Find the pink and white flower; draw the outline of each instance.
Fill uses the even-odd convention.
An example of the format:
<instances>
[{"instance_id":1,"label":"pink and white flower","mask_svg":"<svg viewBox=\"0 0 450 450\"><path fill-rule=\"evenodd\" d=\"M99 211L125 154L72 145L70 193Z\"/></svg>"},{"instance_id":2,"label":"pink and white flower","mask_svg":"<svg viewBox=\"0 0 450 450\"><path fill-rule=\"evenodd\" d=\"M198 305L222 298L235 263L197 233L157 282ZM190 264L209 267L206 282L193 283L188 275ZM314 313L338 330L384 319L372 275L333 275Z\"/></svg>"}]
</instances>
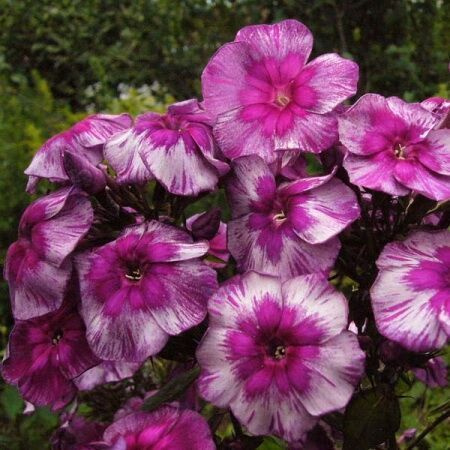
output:
<instances>
[{"instance_id":1,"label":"pink and white flower","mask_svg":"<svg viewBox=\"0 0 450 450\"><path fill-rule=\"evenodd\" d=\"M111 450L163 449L172 450L192 450L196 449L211 450L216 448L213 441L209 427L205 419L199 414L193 411L181 410L171 406L165 406L151 413L133 413L121 418L108 427L104 434L104 440Z\"/></svg>"},{"instance_id":2,"label":"pink and white flower","mask_svg":"<svg viewBox=\"0 0 450 450\"><path fill-rule=\"evenodd\" d=\"M377 326L381 334L410 350L420 352L442 348L446 344L450 331L450 233L447 229L435 233L418 231L412 234L402 242L394 242L386 245L377 261L379 274L371 289L372 304Z\"/></svg>"},{"instance_id":3,"label":"pink and white flower","mask_svg":"<svg viewBox=\"0 0 450 450\"><path fill-rule=\"evenodd\" d=\"M302 274L317 272L328 272L334 263L340 248L340 242L336 236L359 217L359 207L355 196L351 189L338 180L333 178L333 174L300 179L278 185L275 177L267 164L258 156L252 155L239 158L232 162L233 171L226 181L227 196L231 207L232 219L228 224L228 248L241 270L254 270L287 278Z\"/></svg>"},{"instance_id":4,"label":"pink and white flower","mask_svg":"<svg viewBox=\"0 0 450 450\"><path fill-rule=\"evenodd\" d=\"M337 122L333 110L346 99L355 94L358 77L358 65L335 54L325 54L307 63L313 44L312 34L306 26L296 20L285 20L273 25L246 26L238 32L234 41L221 47L210 60L202 74L202 86L205 108L216 120L215 135L224 154L231 159L255 153L271 163L276 157L276 150L298 150L318 153L330 147L337 139Z\"/></svg>"},{"instance_id":5,"label":"pink and white flower","mask_svg":"<svg viewBox=\"0 0 450 450\"><path fill-rule=\"evenodd\" d=\"M13 314L16 319L27 319L48 313L57 309L61 306L72 271L72 264L69 257L80 241L87 233L93 221L93 212L89 199L79 191L69 188L63 188L33 202L25 211L21 219L19 227L19 239L10 246L7 253L4 272L4 277L8 281Z\"/></svg>"},{"instance_id":6,"label":"pink and white flower","mask_svg":"<svg viewBox=\"0 0 450 450\"><path fill-rule=\"evenodd\" d=\"M94 250L80 255L76 258L81 290L81 314L86 324L88 341L96 355L105 360L139 362L160 351L171 335L176 335L200 323L206 317L206 302L217 287L216 272L199 258L208 252L208 244L204 241L194 243L187 233L169 225L152 221L127 228L116 240Z\"/></svg>"},{"instance_id":7,"label":"pink and white flower","mask_svg":"<svg viewBox=\"0 0 450 450\"><path fill-rule=\"evenodd\" d=\"M31 163L25 171L25 174L29 176L29 181L27 187L27 191L31 193L35 192L36 187L40 178L46 178L53 182L62 183L66 183L70 181L63 164L63 158L66 151L69 151L82 158L94 166L97 166L103 159L103 147L108 138L119 131L128 128L132 125L132 118L127 114L114 115L100 114L95 114L84 119L77 123L69 129L49 139L36 153Z\"/></svg>"},{"instance_id":8,"label":"pink and white flower","mask_svg":"<svg viewBox=\"0 0 450 450\"><path fill-rule=\"evenodd\" d=\"M50 406L54 409L61 408L71 401L77 392L73 379L99 362L88 346L85 335L85 327L73 303L73 294L70 293L64 305L58 310L37 318L24 321L17 320L10 337L7 357L2 366L2 375L8 383L15 384L24 398L36 406Z\"/></svg>"},{"instance_id":9,"label":"pink and white flower","mask_svg":"<svg viewBox=\"0 0 450 450\"><path fill-rule=\"evenodd\" d=\"M443 357L436 357L431 359L426 363L424 367L417 368L413 368L413 372L417 379L418 379L431 388L444 387L448 386L448 379L447 368L446 363Z\"/></svg>"},{"instance_id":10,"label":"pink and white flower","mask_svg":"<svg viewBox=\"0 0 450 450\"><path fill-rule=\"evenodd\" d=\"M438 116L426 110L419 104L409 104L396 97L385 98L376 94L367 94L362 97L348 110L339 117L339 132L341 143L349 150L343 164L353 184L399 196L406 195L413 191L417 192L429 198L440 201L450 198L450 129L434 129L440 120Z\"/></svg>"},{"instance_id":11,"label":"pink and white flower","mask_svg":"<svg viewBox=\"0 0 450 450\"><path fill-rule=\"evenodd\" d=\"M132 183L142 184L154 178L158 180L170 193L180 195L196 195L201 192L214 190L220 177L228 171L228 165L219 158L219 152L212 135L211 119L200 107L196 99L192 99L169 106L167 113L163 115L149 112L138 116L134 125L131 129L118 134L107 143L105 150L105 157L117 173L118 182L127 184Z\"/></svg>"},{"instance_id":12,"label":"pink and white flower","mask_svg":"<svg viewBox=\"0 0 450 450\"><path fill-rule=\"evenodd\" d=\"M241 276L236 276L222 286L208 303L209 328L197 351L197 358L202 369L198 385L200 393L206 400L221 408L230 408L239 421L252 433L257 435L274 434L292 442L299 441L317 422L319 416L344 407L350 399L363 371L364 365L364 354L359 348L357 338L353 333L347 331L348 309L345 297L330 286L325 278L318 274L300 276L284 282L278 278L253 272L248 272Z\"/></svg>"}]
</instances>

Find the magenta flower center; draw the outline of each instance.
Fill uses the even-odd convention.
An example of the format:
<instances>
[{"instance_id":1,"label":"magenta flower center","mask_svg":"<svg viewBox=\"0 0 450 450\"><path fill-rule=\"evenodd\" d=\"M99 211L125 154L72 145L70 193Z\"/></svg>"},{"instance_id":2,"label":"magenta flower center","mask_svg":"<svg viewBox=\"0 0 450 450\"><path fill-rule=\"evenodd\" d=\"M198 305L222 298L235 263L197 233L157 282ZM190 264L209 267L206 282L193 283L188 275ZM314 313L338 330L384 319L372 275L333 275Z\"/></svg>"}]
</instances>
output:
<instances>
[{"instance_id":1,"label":"magenta flower center","mask_svg":"<svg viewBox=\"0 0 450 450\"><path fill-rule=\"evenodd\" d=\"M52 337L52 345L56 345L59 343L63 336L63 332L61 329L57 329L54 333Z\"/></svg>"}]
</instances>

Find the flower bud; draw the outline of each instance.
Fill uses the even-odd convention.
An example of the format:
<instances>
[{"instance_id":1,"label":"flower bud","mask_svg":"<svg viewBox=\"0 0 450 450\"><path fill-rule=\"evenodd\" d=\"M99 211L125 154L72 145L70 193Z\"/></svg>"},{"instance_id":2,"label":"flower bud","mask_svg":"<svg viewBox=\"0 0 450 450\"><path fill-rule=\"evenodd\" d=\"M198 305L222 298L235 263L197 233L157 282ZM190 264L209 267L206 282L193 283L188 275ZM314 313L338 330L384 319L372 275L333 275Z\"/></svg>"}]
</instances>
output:
<instances>
[{"instance_id":1,"label":"flower bud","mask_svg":"<svg viewBox=\"0 0 450 450\"><path fill-rule=\"evenodd\" d=\"M101 191L105 188L106 184L105 174L84 157L78 155L74 153L66 151L64 154L63 159L64 168L71 182L76 186L89 194L95 194Z\"/></svg>"},{"instance_id":2,"label":"flower bud","mask_svg":"<svg viewBox=\"0 0 450 450\"><path fill-rule=\"evenodd\" d=\"M200 215L192 222L191 227L191 231L195 239L199 240L202 239L210 240L217 234L220 224L221 213L219 208L214 208Z\"/></svg>"}]
</instances>

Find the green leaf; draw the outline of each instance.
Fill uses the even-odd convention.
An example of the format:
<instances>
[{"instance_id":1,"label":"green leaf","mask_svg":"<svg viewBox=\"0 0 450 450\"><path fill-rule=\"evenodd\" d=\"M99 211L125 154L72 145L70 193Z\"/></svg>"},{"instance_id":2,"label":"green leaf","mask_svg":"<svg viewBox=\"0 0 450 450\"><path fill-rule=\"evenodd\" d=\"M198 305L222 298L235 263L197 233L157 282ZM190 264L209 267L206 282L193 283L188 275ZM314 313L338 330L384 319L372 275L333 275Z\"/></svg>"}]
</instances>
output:
<instances>
[{"instance_id":1,"label":"green leaf","mask_svg":"<svg viewBox=\"0 0 450 450\"><path fill-rule=\"evenodd\" d=\"M147 399L145 401L142 407L142 410L149 412L154 410L163 404L168 403L175 400L183 394L189 386L193 383L200 373L200 368L197 366L192 369L172 379L155 394Z\"/></svg>"},{"instance_id":2,"label":"green leaf","mask_svg":"<svg viewBox=\"0 0 450 450\"><path fill-rule=\"evenodd\" d=\"M18 391L15 387L9 385L5 385L1 393L0 397L0 401L3 408L9 418L13 420L19 415L23 412L24 406L24 402L21 397Z\"/></svg>"},{"instance_id":3,"label":"green leaf","mask_svg":"<svg viewBox=\"0 0 450 450\"><path fill-rule=\"evenodd\" d=\"M287 447L283 441L279 439L272 436L268 436L270 437L265 437L263 443L259 446L257 450L285 450L288 448Z\"/></svg>"},{"instance_id":4,"label":"green leaf","mask_svg":"<svg viewBox=\"0 0 450 450\"><path fill-rule=\"evenodd\" d=\"M355 395L347 407L344 417L344 445L343 450L367 450L388 440L394 436L400 425L401 415L399 401L390 387L386 385L380 385L375 388L361 392Z\"/></svg>"}]
</instances>

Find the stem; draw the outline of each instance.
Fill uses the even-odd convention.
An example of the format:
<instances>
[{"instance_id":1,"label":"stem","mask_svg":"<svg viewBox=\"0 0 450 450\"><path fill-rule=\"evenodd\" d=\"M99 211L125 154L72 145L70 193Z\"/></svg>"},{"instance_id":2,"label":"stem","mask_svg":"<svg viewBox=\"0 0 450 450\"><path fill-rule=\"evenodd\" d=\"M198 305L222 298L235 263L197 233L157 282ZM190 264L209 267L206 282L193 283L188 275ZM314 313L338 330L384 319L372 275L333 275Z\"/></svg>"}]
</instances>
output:
<instances>
[{"instance_id":1,"label":"stem","mask_svg":"<svg viewBox=\"0 0 450 450\"><path fill-rule=\"evenodd\" d=\"M450 417L450 410L449 410L445 412L427 427L426 427L424 431L422 431L407 448L406 450L411 450L428 434L441 423L449 417Z\"/></svg>"}]
</instances>

